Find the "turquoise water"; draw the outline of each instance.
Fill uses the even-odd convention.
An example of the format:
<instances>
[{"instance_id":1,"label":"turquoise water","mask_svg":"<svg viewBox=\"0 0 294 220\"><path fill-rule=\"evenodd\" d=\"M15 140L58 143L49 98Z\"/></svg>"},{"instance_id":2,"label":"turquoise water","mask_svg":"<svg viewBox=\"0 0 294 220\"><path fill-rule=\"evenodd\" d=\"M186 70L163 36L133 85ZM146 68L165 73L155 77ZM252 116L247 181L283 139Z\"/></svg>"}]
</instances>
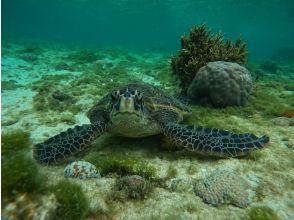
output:
<instances>
[{"instance_id":1,"label":"turquoise water","mask_svg":"<svg viewBox=\"0 0 294 220\"><path fill-rule=\"evenodd\" d=\"M278 48L293 46L294 32L293 24L294 18L294 2L290 0L243 0L209 0L205 1L195 0L169 0L165 1L151 0L123 0L119 1L95 0L18 0L3 0L2 5L2 39L27 40L45 40L73 44L120 46L130 48L165 50L175 52L180 47L179 40L180 36L188 33L190 29L197 24L205 23L216 32L222 31L228 39L234 39L240 36L247 42L251 57L258 58L269 58Z\"/></svg>"},{"instance_id":2,"label":"turquoise water","mask_svg":"<svg viewBox=\"0 0 294 220\"><path fill-rule=\"evenodd\" d=\"M116 0L2 0L1 99L1 218L5 220L32 219L97 220L171 220L293 220L294 140L294 0ZM203 23L212 31L209 38L199 34ZM233 44L215 40L219 31ZM235 43L238 36L242 39L241 43ZM247 44L247 50L243 50L243 43ZM189 33L195 25L194 34Z\"/></svg>"}]
</instances>

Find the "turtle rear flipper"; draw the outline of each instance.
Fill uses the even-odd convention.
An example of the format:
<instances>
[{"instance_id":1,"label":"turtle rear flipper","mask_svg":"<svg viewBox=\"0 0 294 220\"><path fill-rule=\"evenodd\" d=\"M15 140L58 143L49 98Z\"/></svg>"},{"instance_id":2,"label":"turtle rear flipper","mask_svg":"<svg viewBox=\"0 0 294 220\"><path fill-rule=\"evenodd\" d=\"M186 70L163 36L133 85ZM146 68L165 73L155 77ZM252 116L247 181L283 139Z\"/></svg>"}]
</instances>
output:
<instances>
[{"instance_id":1,"label":"turtle rear flipper","mask_svg":"<svg viewBox=\"0 0 294 220\"><path fill-rule=\"evenodd\" d=\"M35 145L34 150L34 157L39 163L48 165L55 163L59 161L84 149L93 141L99 136L104 133L108 125L100 122L96 122L96 123L79 126L75 126L74 128L70 128L67 130L57 135L50 138L44 142Z\"/></svg>"},{"instance_id":2,"label":"turtle rear flipper","mask_svg":"<svg viewBox=\"0 0 294 220\"><path fill-rule=\"evenodd\" d=\"M222 157L233 157L242 156L248 154L249 152L263 148L264 145L269 142L269 137L265 135L259 138L253 134L236 134L226 131L218 129L213 129L196 126L185 126L177 124L176 113L172 111L168 110L161 110L155 113L155 119L160 123L163 130L164 134L172 140L176 144L185 148L190 151L196 152L208 155L212 155Z\"/></svg>"}]
</instances>

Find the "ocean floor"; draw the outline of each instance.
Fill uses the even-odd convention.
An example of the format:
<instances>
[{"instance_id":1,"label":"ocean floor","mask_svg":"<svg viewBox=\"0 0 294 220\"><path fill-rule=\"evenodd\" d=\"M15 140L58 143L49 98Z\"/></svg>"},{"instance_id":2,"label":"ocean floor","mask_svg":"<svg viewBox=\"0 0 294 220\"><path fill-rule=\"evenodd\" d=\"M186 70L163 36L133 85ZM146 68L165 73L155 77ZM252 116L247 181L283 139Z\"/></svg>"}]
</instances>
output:
<instances>
[{"instance_id":1,"label":"ocean floor","mask_svg":"<svg viewBox=\"0 0 294 220\"><path fill-rule=\"evenodd\" d=\"M80 186L90 204L85 219L203 219L207 220L230 219L294 219L294 95L294 63L274 62L277 67L272 73L270 68L262 70L265 62L252 62L247 66L255 78L253 94L247 106L242 108L234 107L219 109L192 105L193 113L184 123L220 128L239 133L253 133L259 136L265 134L270 135L270 143L261 151L243 158L224 159L212 158L181 151L161 136L133 139L112 136L107 134L95 141L89 150L69 160L84 160L94 163L96 158L102 158L107 162L115 160L118 168L129 162L127 171L121 172L114 169L101 171L102 178L84 179L65 178L63 171L66 163L48 167L39 166L40 171L46 178L46 184L50 187L65 179ZM131 82L145 82L159 87L171 95L178 96L180 90L178 80L170 73L170 55L152 51L129 51L119 48L73 48L57 45L42 45L3 43L2 48L2 79L1 86L2 110L1 114L2 134L19 130L29 132L31 141L35 144L78 124L90 123L85 114L99 99L114 87ZM116 188L116 180L121 176L129 174L141 174L145 172L152 189L141 198L136 199L121 195ZM2 216L10 215L18 210L7 210L7 203L2 205ZM49 190L45 195L52 198L45 201L55 204L54 195ZM260 218L268 215L272 218ZM96 164L99 171L99 161Z\"/></svg>"}]
</instances>

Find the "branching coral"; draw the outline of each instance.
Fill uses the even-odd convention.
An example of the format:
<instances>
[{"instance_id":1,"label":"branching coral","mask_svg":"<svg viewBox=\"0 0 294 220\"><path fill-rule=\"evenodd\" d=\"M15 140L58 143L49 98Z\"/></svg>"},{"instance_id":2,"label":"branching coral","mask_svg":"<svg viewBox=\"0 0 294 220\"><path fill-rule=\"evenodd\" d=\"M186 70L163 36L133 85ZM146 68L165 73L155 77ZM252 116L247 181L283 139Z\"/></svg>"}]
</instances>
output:
<instances>
[{"instance_id":1,"label":"branching coral","mask_svg":"<svg viewBox=\"0 0 294 220\"><path fill-rule=\"evenodd\" d=\"M182 36L181 41L181 46L182 48L178 55L173 57L171 64L173 72L176 75L180 78L182 89L186 91L190 83L200 68L206 65L206 63L214 61L226 61L235 62L243 65L246 61L247 53L246 46L239 37L234 44L231 41L223 39L223 35L219 33L215 35L212 35L211 30L207 30L205 23L192 29L189 36Z\"/></svg>"}]
</instances>

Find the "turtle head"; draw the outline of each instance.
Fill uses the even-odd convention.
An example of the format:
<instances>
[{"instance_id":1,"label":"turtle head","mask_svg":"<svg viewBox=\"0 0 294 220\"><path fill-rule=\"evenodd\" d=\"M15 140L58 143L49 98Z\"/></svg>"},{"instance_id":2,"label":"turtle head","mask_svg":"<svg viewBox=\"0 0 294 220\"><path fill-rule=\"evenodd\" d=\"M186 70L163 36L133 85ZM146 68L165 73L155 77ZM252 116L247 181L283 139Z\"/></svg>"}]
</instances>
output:
<instances>
[{"instance_id":1,"label":"turtle head","mask_svg":"<svg viewBox=\"0 0 294 220\"><path fill-rule=\"evenodd\" d=\"M144 113L144 106L143 97L141 92L137 90L131 90L127 88L123 90L112 91L111 96L111 117L115 117L118 115L130 115L135 116L142 117Z\"/></svg>"}]
</instances>

